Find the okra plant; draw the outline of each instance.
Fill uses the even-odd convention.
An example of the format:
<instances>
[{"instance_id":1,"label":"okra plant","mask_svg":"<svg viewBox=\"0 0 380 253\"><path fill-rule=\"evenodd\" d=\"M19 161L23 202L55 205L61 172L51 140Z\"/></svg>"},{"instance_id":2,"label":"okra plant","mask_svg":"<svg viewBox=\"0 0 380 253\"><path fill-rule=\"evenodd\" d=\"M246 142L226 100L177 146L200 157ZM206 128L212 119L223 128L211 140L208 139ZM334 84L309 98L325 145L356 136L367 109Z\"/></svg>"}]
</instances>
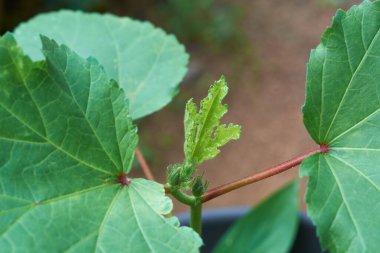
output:
<instances>
[{"instance_id":1,"label":"okra plant","mask_svg":"<svg viewBox=\"0 0 380 253\"><path fill-rule=\"evenodd\" d=\"M377 253L380 240L380 96L380 1L366 1L346 11L339 10L323 36L321 42L311 53L307 67L306 98L302 110L305 127L317 145L316 149L254 175L211 189L202 173L202 163L218 155L221 147L231 140L238 140L241 126L220 123L228 107L222 102L228 91L226 80L222 77L212 85L206 98L198 105L191 100L186 105L184 121L184 161L171 164L163 172L167 174L167 181L164 185L155 181L137 145L138 139L135 120L157 111L171 101L186 71L188 56L176 39L148 23L114 16L67 11L42 14L0 37L0 252L79 252L199 252L201 245L202 204L220 195L277 174L301 164L300 175L308 177L306 198L307 212L316 226L321 245L333 253ZM257 207L240 221L222 239L213 252L289 252L297 227L297 183L292 183ZM189 206L191 215L190 227L180 226L178 219L172 215L172 203L169 195ZM147 179L129 177L135 153L146 173Z\"/></svg>"}]
</instances>

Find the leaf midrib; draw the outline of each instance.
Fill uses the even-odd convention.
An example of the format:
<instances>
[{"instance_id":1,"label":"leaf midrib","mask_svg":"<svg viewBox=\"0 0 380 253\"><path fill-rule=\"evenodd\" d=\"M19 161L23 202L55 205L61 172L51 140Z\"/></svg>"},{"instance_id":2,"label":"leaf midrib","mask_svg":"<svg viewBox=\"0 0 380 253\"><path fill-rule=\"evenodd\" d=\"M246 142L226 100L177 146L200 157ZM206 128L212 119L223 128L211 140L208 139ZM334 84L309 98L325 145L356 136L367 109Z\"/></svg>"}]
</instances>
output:
<instances>
[{"instance_id":1,"label":"leaf midrib","mask_svg":"<svg viewBox=\"0 0 380 253\"><path fill-rule=\"evenodd\" d=\"M135 215L134 215L137 226L140 228L141 235L142 235L148 247L151 251L151 252L155 252L154 248L151 244L149 240L148 240L144 230L140 223L139 217L139 213L137 211L131 198L131 195L129 191L129 197L130 205L132 210ZM136 192L138 192L137 189Z\"/></svg>"},{"instance_id":2,"label":"leaf midrib","mask_svg":"<svg viewBox=\"0 0 380 253\"><path fill-rule=\"evenodd\" d=\"M86 121L97 141L101 147L103 151L114 165L114 166L120 170L124 169L123 168L123 164L121 164L122 168L120 168L107 151L104 146L93 126L91 121L87 118L87 110L89 103L86 104L86 112L82 110L82 108L74 95L68 80L65 75L63 70L62 72L59 67L57 67L53 61L50 61L51 64L54 65L55 69L62 73L63 78L64 76L65 83L69 90L70 90L71 96L68 96L68 98L73 100L75 103L78 109L82 114L83 117ZM89 100L90 96L91 89L94 83L93 82L91 74L93 65L94 64L90 63L89 64L90 69L88 73L90 81L88 98ZM51 73L46 71L46 72L51 79L52 80L57 80L50 74ZM120 154L120 149L119 145L116 145ZM58 82L54 81L57 86L59 87ZM116 127L114 124L114 129L116 133ZM66 69L68 65L68 61L66 64ZM113 88L108 85L109 89ZM113 103L112 102L109 98L111 104ZM67 62L68 60L68 56L67 56ZM122 159L120 162L122 163ZM67 93L62 93L65 94Z\"/></svg>"},{"instance_id":3,"label":"leaf midrib","mask_svg":"<svg viewBox=\"0 0 380 253\"><path fill-rule=\"evenodd\" d=\"M373 37L369 46L361 60L358 66L352 76L346 88L343 96L336 111L332 120L327 131L323 140L327 141L325 140L328 136L337 116L345 99L348 91L352 83L360 69L362 68L363 64L367 58L368 56L368 52L370 52L373 46L375 41L377 41L377 39L380 34L380 27L377 31L375 36ZM330 143L333 141L328 141ZM344 45L347 46L347 43ZM349 57L348 54L347 57ZM335 137L334 140L336 139Z\"/></svg>"},{"instance_id":4,"label":"leaf midrib","mask_svg":"<svg viewBox=\"0 0 380 253\"><path fill-rule=\"evenodd\" d=\"M5 49L8 53L10 56L10 58L14 67L14 68L11 69L15 69L18 75L22 82L21 82L25 88L25 89L27 92L39 114L39 118L41 121L43 129L45 135L47 135L47 133L44 120L40 109L31 92L26 84L26 79L34 68L33 64L32 62L30 67L29 65L28 73L25 74L25 76L21 74L18 64L17 65L14 59L14 55L7 49L9 48L5 48ZM48 77L44 77L40 82L39 85L44 82L47 78ZM24 61L25 58L28 58L24 56L24 59L21 59Z\"/></svg>"},{"instance_id":5,"label":"leaf midrib","mask_svg":"<svg viewBox=\"0 0 380 253\"><path fill-rule=\"evenodd\" d=\"M28 209L18 217L10 224L8 226L0 235L1 236L2 236L6 235L8 231L14 227L16 225L23 219L32 211L34 210L32 205L31 207L30 205L30 208ZM25 208L28 206L23 207Z\"/></svg>"},{"instance_id":6,"label":"leaf midrib","mask_svg":"<svg viewBox=\"0 0 380 253\"><path fill-rule=\"evenodd\" d=\"M118 64L122 64L120 62L121 57L120 56L120 47L116 40L114 35L113 35L112 31L109 27L107 23L109 21L101 23L104 25L105 29L108 33L111 38L110 41L112 41L114 45L115 49L114 51L117 59ZM117 82L120 83L122 82L121 77L120 65L118 66L115 67L115 68L117 72Z\"/></svg>"},{"instance_id":7,"label":"leaf midrib","mask_svg":"<svg viewBox=\"0 0 380 253\"><path fill-rule=\"evenodd\" d=\"M158 61L162 55L163 51L166 46L166 45L169 40L169 38L165 38L165 39L162 43L160 48L156 55L154 62L151 65L148 71L143 80L141 80L134 90L133 94L139 94L145 83L151 75L156 66ZM129 98L130 103L130 107L134 107L133 106L135 103L136 99L136 95L133 95L135 96ZM147 103L147 101L143 104L142 104L139 110L141 111Z\"/></svg>"},{"instance_id":8,"label":"leaf midrib","mask_svg":"<svg viewBox=\"0 0 380 253\"><path fill-rule=\"evenodd\" d=\"M151 205L137 189L135 189L135 193L136 191L137 195L139 195L141 200L151 209L151 211L157 214L163 222L167 223L167 221L164 217L162 213L158 213L157 210L153 209ZM143 184L139 184L140 186L144 188L148 191L152 191L147 186ZM178 250L174 248L169 245L165 245L165 247L170 248L175 252ZM176 230L174 226L171 226L167 228L171 228L172 230ZM136 215L137 217L137 214L134 210L134 212ZM162 244L162 242L160 241L158 242ZM142 229L139 231L143 231L143 229ZM141 229L140 223L139 226ZM195 246L194 243L193 246ZM156 252L154 251L153 251L151 252ZM136 181L135 183L137 183ZM164 197L166 197L165 195ZM137 221L137 218L136 219ZM145 239L145 236L144 237Z\"/></svg>"},{"instance_id":9,"label":"leaf midrib","mask_svg":"<svg viewBox=\"0 0 380 253\"><path fill-rule=\"evenodd\" d=\"M331 166L328 160L328 159L325 158L325 160L332 174L333 175L339 190L341 194L342 200L345 204L347 211L353 224L357 234L360 240L361 245L365 252L366 250L366 244L365 244L363 239L361 230L359 226L354 218L353 214L352 214L350 206L349 207L349 203L346 199L346 196L343 190L341 183L338 178L339 178L335 173L333 166ZM330 154L330 156L335 158L335 157Z\"/></svg>"},{"instance_id":10,"label":"leaf midrib","mask_svg":"<svg viewBox=\"0 0 380 253\"><path fill-rule=\"evenodd\" d=\"M15 118L21 123L31 130L43 139L48 143L65 154L76 160L81 163L95 170L108 174L112 174L112 173L96 167L85 162L81 160L75 156L71 154L54 143L42 134L40 133L18 117L1 103L0 102L1 107L6 110L9 114ZM44 134L47 135L44 120L41 113L40 109L30 91L26 83L25 77L20 72L17 64L15 63L13 54L10 54L10 57L14 66L14 68L22 81L22 83L29 95L39 113L42 124L44 128ZM104 148L102 144L99 140L91 125L86 117L84 117L90 126L94 134L104 151L115 165L116 165ZM83 112L74 97L72 97L82 113L83 115ZM31 72L34 67L35 66L31 65L28 73L26 76ZM45 72L54 80L47 71ZM47 77L40 81L42 83ZM68 81L64 75L66 83ZM71 94L73 93L69 87ZM26 56L23 56L24 60Z\"/></svg>"},{"instance_id":11,"label":"leaf midrib","mask_svg":"<svg viewBox=\"0 0 380 253\"><path fill-rule=\"evenodd\" d=\"M81 160L77 157L71 154L54 143L52 141L41 134L36 130L27 124L16 115L12 112L7 109L1 102L0 105L0 106L12 116L17 120L24 125L43 139L49 144L53 146L55 148L68 156L74 160L75 160L81 164L85 165L85 166L108 175L114 175L110 172L94 166L94 165L89 164L86 162Z\"/></svg>"},{"instance_id":12,"label":"leaf midrib","mask_svg":"<svg viewBox=\"0 0 380 253\"><path fill-rule=\"evenodd\" d=\"M200 127L199 131L196 129L197 130L194 137L195 137L195 146L192 153L191 154L191 158L189 159L193 160L194 157L197 153L198 148L204 134L204 130L206 123L209 119L209 114L210 116L211 109L214 105L214 103L216 99L220 94L222 90L220 87L215 95L216 96L212 96L211 104L209 108L207 108L207 112L205 117L203 121L199 123L201 127ZM201 108L200 107L199 112L200 112L203 109ZM195 116L200 116L200 114L199 113ZM217 87L216 85L215 87ZM199 136L198 134L199 132Z\"/></svg>"},{"instance_id":13,"label":"leaf midrib","mask_svg":"<svg viewBox=\"0 0 380 253\"><path fill-rule=\"evenodd\" d=\"M321 92L321 105L320 116L319 133L319 137L320 141L324 141L321 138L322 120L324 112L324 103L325 105L324 98L326 96L322 95L324 94L325 86L324 82L325 78L323 77L325 77L324 72L325 74L325 66L327 61L327 48L324 47L323 50L326 51L325 53L324 51L324 58L322 68L322 75Z\"/></svg>"},{"instance_id":14,"label":"leaf midrib","mask_svg":"<svg viewBox=\"0 0 380 253\"><path fill-rule=\"evenodd\" d=\"M351 164L347 162L346 161L339 158L339 157L332 154L329 155L332 157L333 157L341 162L345 164L357 173L361 175L367 181L373 186L376 188L379 193L380 193L380 187L369 177L362 172L357 168Z\"/></svg>"},{"instance_id":15,"label":"leaf midrib","mask_svg":"<svg viewBox=\"0 0 380 253\"><path fill-rule=\"evenodd\" d=\"M20 199L20 201L23 200L28 203L28 205L24 205L13 208L0 212L0 215L14 210L28 207L32 207L31 208L56 202L57 201L64 200L68 198L75 197L84 193L88 193L89 192L94 191L105 188L109 186L113 185L113 183L105 183L107 184L103 184L95 186L80 190L80 191L71 192L71 193L55 197L54 197L50 199L40 200L41 204L37 205L35 203L25 199Z\"/></svg>"},{"instance_id":16,"label":"leaf midrib","mask_svg":"<svg viewBox=\"0 0 380 253\"><path fill-rule=\"evenodd\" d=\"M121 186L117 193L114 196L106 212L98 229L98 234L96 240L95 246L94 248L95 252L97 252L99 241L99 239L101 232L103 229L107 220L110 215L115 204L115 203L122 192L122 191L124 187L122 186Z\"/></svg>"},{"instance_id":17,"label":"leaf midrib","mask_svg":"<svg viewBox=\"0 0 380 253\"><path fill-rule=\"evenodd\" d=\"M334 142L348 133L355 128L363 123L365 123L367 119L368 119L380 111L380 105L375 111L366 116L351 127L346 130L339 135L334 138L329 142L332 143Z\"/></svg>"}]
</instances>

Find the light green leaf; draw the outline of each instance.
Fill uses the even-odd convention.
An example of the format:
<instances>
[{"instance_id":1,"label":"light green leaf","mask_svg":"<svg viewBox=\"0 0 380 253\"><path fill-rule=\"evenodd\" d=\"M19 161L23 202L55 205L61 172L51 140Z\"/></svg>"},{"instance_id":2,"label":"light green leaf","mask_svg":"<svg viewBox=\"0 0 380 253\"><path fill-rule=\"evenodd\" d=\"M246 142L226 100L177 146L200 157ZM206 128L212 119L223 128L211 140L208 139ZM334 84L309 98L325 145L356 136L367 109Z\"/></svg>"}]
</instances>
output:
<instances>
[{"instance_id":1,"label":"light green leaf","mask_svg":"<svg viewBox=\"0 0 380 253\"><path fill-rule=\"evenodd\" d=\"M192 100L187 102L185 116L185 142L184 146L186 161L187 163L196 165L213 158L220 153L219 147L221 147L231 140L237 140L240 136L241 127L237 125L220 125L220 120L227 111L227 105L222 104L223 98L227 95L228 87L224 77L221 77L221 79L213 84L210 88L207 97L201 101L199 112L197 112L197 107Z\"/></svg>"},{"instance_id":2,"label":"light green leaf","mask_svg":"<svg viewBox=\"0 0 380 253\"><path fill-rule=\"evenodd\" d=\"M158 110L169 103L177 92L178 85L187 71L188 56L184 49L172 35L168 35L160 29L153 27L150 23L137 21L126 17L121 18L108 14L103 15L64 10L40 15L21 25L15 31L15 37L19 44L33 60L43 59L40 49L41 45L38 35L42 34L54 39L58 42L66 45L84 58L91 56L96 58L104 67L110 77L116 80L125 91L130 103L130 111L133 119L140 118Z\"/></svg>"},{"instance_id":3,"label":"light green leaf","mask_svg":"<svg viewBox=\"0 0 380 253\"><path fill-rule=\"evenodd\" d=\"M136 128L132 123L127 110L124 92L114 82L109 80L102 67L92 58L85 61L65 46L59 46L53 41L42 36L43 50L46 60L35 62L23 55L12 35L8 34L0 38L0 215L0 248L2 252L68 252L72 253L103 252L180 252L198 252L200 241L195 232L188 228L179 228L177 221L162 217L171 211L172 203L164 194L163 185L141 179L127 179L126 174L130 170L137 142Z\"/></svg>"},{"instance_id":4,"label":"light green leaf","mask_svg":"<svg viewBox=\"0 0 380 253\"><path fill-rule=\"evenodd\" d=\"M250 212L235 223L223 236L212 253L228 253L232 252L247 253L286 253L290 250L296 234L298 226L298 182L293 182L280 190L261 203Z\"/></svg>"},{"instance_id":5,"label":"light green leaf","mask_svg":"<svg viewBox=\"0 0 380 253\"><path fill-rule=\"evenodd\" d=\"M378 252L380 237L380 217L378 213L378 206L380 199L380 71L380 1L372 2L366 1L346 12L339 10L333 20L332 26L324 33L321 43L311 54L307 72L307 94L304 109L304 123L310 134L318 144L327 144L331 150L325 154L317 154L305 160L302 164L301 175L309 176L309 180L306 198L309 214L317 226L317 230L323 247L329 249L331 253Z\"/></svg>"}]
</instances>

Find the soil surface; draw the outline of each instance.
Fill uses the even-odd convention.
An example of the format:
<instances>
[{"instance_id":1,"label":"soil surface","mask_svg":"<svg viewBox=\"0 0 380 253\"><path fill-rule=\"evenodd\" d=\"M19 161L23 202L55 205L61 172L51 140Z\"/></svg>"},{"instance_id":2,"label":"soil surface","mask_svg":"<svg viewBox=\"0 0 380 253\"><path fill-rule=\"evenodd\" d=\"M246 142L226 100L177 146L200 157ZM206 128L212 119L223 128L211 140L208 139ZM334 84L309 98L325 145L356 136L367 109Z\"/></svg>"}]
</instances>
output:
<instances>
[{"instance_id":1,"label":"soil surface","mask_svg":"<svg viewBox=\"0 0 380 253\"><path fill-rule=\"evenodd\" d=\"M247 35L249 41L247 49L236 52L210 52L206 49L190 50L192 59L191 68L200 70L201 75L197 81L186 81L180 93L171 105L159 112L138 122L142 147L153 152L148 158L154 173L158 177L160 182L164 182L166 164L182 161L183 155L183 113L185 101L193 96L197 102L206 95L208 86L224 73L230 86L230 92L226 101L229 105L229 112L225 118L225 122L239 123L242 127L242 134L240 140L228 144L217 158L203 165L206 177L210 182L210 188L238 179L307 152L318 147L309 137L303 125L301 110L304 101L305 87L305 72L310 50L318 45L322 33L330 24L337 7L324 5L321 1L293 0L283 1L274 0L234 1L247 12L242 27ZM289 171L235 191L206 203L206 208L228 206L252 206L287 182L298 178L298 170L294 168ZM303 197L306 181L302 180L300 197L302 209L304 208ZM176 203L175 212L186 210L184 206Z\"/></svg>"}]
</instances>

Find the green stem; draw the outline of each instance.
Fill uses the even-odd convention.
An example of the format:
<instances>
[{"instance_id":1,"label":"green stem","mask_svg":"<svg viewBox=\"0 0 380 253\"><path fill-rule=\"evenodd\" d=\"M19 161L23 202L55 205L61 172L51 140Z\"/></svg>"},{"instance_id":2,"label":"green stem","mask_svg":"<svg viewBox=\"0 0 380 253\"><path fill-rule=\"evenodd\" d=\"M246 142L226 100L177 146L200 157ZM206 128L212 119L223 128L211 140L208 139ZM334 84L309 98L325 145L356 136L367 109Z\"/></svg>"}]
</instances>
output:
<instances>
[{"instance_id":1,"label":"green stem","mask_svg":"<svg viewBox=\"0 0 380 253\"><path fill-rule=\"evenodd\" d=\"M197 202L195 197L193 196L188 195L182 192L181 190L177 189L173 189L167 184L165 188L169 190L172 196L176 198L179 201L184 204L191 206L195 205L196 201Z\"/></svg>"},{"instance_id":2,"label":"green stem","mask_svg":"<svg viewBox=\"0 0 380 253\"><path fill-rule=\"evenodd\" d=\"M190 225L193 229L195 231L201 236L202 232L202 205L201 203L197 203L197 204L192 205L190 211Z\"/></svg>"},{"instance_id":3,"label":"green stem","mask_svg":"<svg viewBox=\"0 0 380 253\"><path fill-rule=\"evenodd\" d=\"M200 235L201 235L202 225L202 203L201 199L191 195L187 195L187 194L178 189L173 189L173 188L170 184L166 184L165 187L166 192L170 192L171 195L175 198L182 203L187 205L190 206L190 226Z\"/></svg>"}]
</instances>

